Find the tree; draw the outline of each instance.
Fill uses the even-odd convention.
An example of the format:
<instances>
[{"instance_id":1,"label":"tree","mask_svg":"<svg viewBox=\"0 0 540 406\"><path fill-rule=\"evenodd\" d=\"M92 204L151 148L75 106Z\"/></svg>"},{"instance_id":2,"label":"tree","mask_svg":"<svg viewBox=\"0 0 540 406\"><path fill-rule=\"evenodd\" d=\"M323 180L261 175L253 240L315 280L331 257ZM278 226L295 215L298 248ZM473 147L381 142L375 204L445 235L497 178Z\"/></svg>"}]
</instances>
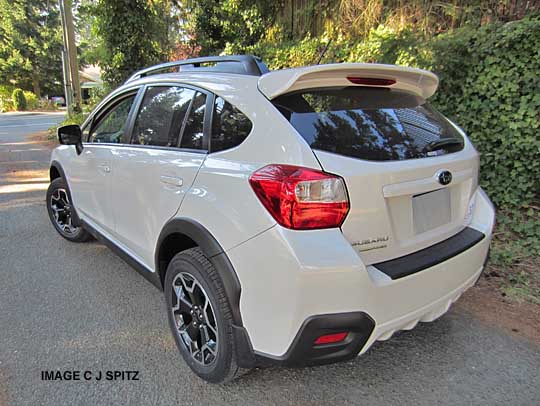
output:
<instances>
[{"instance_id":1,"label":"tree","mask_svg":"<svg viewBox=\"0 0 540 406\"><path fill-rule=\"evenodd\" d=\"M39 97L42 92L52 94L61 91L62 70L61 65L62 34L58 7L56 2L44 0L0 0L0 84L10 84L28 90L32 90Z\"/></svg>"},{"instance_id":2,"label":"tree","mask_svg":"<svg viewBox=\"0 0 540 406\"><path fill-rule=\"evenodd\" d=\"M206 55L218 54L224 50L228 43L233 43L242 46L254 45L263 35L266 29L273 21L275 17L278 3L259 0L201 0L197 1L185 0L183 6L186 11L185 16L187 30L195 44L201 47L201 54Z\"/></svg>"},{"instance_id":3,"label":"tree","mask_svg":"<svg viewBox=\"0 0 540 406\"><path fill-rule=\"evenodd\" d=\"M161 48L163 35L166 30L153 4L147 0L99 0L95 6L94 11L96 18L96 32L102 42L99 54L99 63L104 72L104 79L109 86L114 87L120 84L134 72L146 66L161 62L166 58L166 52Z\"/></svg>"}]
</instances>

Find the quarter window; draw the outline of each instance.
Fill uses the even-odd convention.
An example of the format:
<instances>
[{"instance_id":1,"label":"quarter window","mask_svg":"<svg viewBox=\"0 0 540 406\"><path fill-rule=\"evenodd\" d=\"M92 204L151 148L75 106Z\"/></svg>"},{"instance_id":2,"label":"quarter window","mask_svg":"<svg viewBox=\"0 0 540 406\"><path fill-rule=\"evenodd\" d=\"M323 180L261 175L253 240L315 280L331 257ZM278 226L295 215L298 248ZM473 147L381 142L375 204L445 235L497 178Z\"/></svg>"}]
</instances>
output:
<instances>
[{"instance_id":1,"label":"quarter window","mask_svg":"<svg viewBox=\"0 0 540 406\"><path fill-rule=\"evenodd\" d=\"M185 116L195 92L194 90L180 87L149 87L145 95L135 122L132 139L132 144L172 147L178 146L178 138Z\"/></svg>"},{"instance_id":2,"label":"quarter window","mask_svg":"<svg viewBox=\"0 0 540 406\"><path fill-rule=\"evenodd\" d=\"M249 134L252 128L252 123L246 116L235 107L220 97L216 97L215 101L212 128L211 147L212 152L214 152L232 148L240 144Z\"/></svg>"},{"instance_id":3,"label":"quarter window","mask_svg":"<svg viewBox=\"0 0 540 406\"><path fill-rule=\"evenodd\" d=\"M192 104L185 126L182 137L180 146L183 148L194 149L203 149L204 127L204 118L206 106L206 95L198 91L193 100Z\"/></svg>"},{"instance_id":4,"label":"quarter window","mask_svg":"<svg viewBox=\"0 0 540 406\"><path fill-rule=\"evenodd\" d=\"M130 95L121 101L108 112L97 124L90 133L89 142L100 143L121 143L126 126L128 116L135 97L135 95Z\"/></svg>"}]
</instances>

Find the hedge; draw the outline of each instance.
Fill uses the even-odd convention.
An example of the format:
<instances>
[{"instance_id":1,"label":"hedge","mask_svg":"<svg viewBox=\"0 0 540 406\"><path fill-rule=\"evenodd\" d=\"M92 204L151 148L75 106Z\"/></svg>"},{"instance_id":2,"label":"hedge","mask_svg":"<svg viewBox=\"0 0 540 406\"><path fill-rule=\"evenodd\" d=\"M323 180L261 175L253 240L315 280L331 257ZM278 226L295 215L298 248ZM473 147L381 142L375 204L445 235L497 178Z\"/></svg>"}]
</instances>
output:
<instances>
[{"instance_id":1,"label":"hedge","mask_svg":"<svg viewBox=\"0 0 540 406\"><path fill-rule=\"evenodd\" d=\"M523 207L538 201L540 188L540 18L528 18L522 21L499 25L486 26L474 31L465 29L438 38L432 43L433 56L430 67L440 76L441 84L434 101L440 109L466 130L481 154L481 182L497 205L504 207Z\"/></svg>"}]
</instances>

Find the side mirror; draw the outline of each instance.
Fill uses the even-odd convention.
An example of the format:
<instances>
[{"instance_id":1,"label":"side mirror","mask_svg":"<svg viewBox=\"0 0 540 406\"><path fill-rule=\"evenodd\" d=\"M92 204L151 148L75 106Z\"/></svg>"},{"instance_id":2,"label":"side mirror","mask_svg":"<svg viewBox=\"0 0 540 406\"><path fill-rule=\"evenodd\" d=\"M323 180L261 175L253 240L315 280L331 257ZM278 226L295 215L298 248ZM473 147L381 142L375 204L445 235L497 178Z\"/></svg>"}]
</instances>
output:
<instances>
[{"instance_id":1,"label":"side mirror","mask_svg":"<svg viewBox=\"0 0 540 406\"><path fill-rule=\"evenodd\" d=\"M81 129L79 125L69 125L58 128L58 137L60 144L69 145L75 145L77 154L80 155L83 149L82 140L82 133Z\"/></svg>"}]
</instances>

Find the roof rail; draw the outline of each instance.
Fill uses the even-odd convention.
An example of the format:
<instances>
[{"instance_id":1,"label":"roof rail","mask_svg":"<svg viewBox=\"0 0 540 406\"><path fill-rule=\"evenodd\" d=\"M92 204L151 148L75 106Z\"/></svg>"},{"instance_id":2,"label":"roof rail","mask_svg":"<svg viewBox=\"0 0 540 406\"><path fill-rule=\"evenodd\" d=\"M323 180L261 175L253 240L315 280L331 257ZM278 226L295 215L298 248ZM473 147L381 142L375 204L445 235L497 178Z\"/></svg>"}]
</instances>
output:
<instances>
[{"instance_id":1,"label":"roof rail","mask_svg":"<svg viewBox=\"0 0 540 406\"><path fill-rule=\"evenodd\" d=\"M199 72L212 72L233 73L256 76L260 76L265 73L269 72L269 70L260 57L249 55L231 55L229 56L215 56L194 58L177 61L169 62L152 66L141 70L134 73L125 83L131 82L137 79L155 74L171 72L171 69L177 68L177 72L192 70Z\"/></svg>"}]
</instances>

